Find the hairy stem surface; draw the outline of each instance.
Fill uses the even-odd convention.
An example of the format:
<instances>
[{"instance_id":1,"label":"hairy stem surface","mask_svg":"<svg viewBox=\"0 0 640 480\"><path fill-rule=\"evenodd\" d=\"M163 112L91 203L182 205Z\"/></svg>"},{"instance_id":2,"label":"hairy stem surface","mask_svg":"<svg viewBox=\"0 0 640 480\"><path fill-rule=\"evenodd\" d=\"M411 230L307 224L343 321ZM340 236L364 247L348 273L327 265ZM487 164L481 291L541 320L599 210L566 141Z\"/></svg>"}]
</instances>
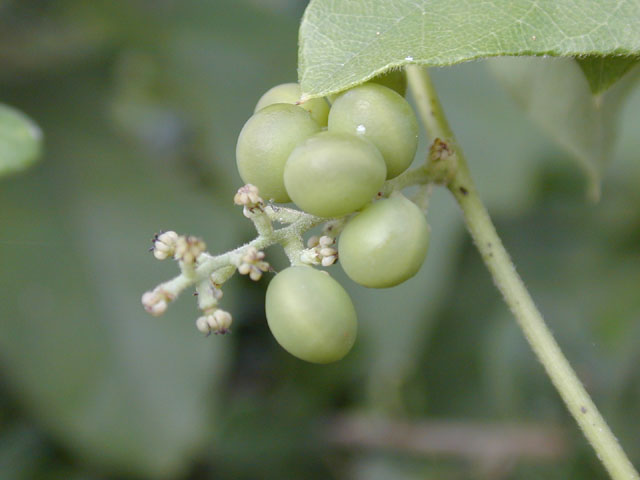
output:
<instances>
[{"instance_id":1,"label":"hairy stem surface","mask_svg":"<svg viewBox=\"0 0 640 480\"><path fill-rule=\"evenodd\" d=\"M617 479L639 479L638 474L586 391L557 344L517 272L494 227L473 183L463 152L457 144L453 133L447 121L426 69L416 66L408 66L407 71L410 87L418 105L418 109L429 133L445 142L454 154L457 165L456 175L447 186L461 207L467 227L482 257L505 301L515 316L527 339L563 400L612 478Z\"/></svg>"}]
</instances>

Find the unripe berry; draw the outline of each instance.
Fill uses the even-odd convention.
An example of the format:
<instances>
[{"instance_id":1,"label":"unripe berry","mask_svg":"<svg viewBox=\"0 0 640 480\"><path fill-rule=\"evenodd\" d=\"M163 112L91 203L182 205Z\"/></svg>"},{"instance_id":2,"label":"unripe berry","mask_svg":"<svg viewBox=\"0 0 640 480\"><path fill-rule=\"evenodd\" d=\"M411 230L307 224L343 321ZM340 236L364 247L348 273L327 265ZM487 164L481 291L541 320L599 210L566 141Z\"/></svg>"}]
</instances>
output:
<instances>
[{"instance_id":1,"label":"unripe berry","mask_svg":"<svg viewBox=\"0 0 640 480\"><path fill-rule=\"evenodd\" d=\"M327 126L329 110L329 106L324 98L316 98L308 100L303 103L299 103L301 98L301 90L299 84L295 83L285 83L276 86L267 91L259 100L255 108L255 113L270 105L278 103L285 103L298 105L309 112L312 118L321 126Z\"/></svg>"},{"instance_id":2,"label":"unripe berry","mask_svg":"<svg viewBox=\"0 0 640 480\"><path fill-rule=\"evenodd\" d=\"M418 127L416 116L407 101L400 95L391 89L375 83L366 83L345 92L336 99L330 111L328 125L329 132L339 132L360 135L373 143L381 153L387 166L387 178L393 178L407 169L413 160L417 149Z\"/></svg>"},{"instance_id":3,"label":"unripe berry","mask_svg":"<svg viewBox=\"0 0 640 480\"><path fill-rule=\"evenodd\" d=\"M302 108L294 105L281 103L268 106L255 113L245 124L238 138L236 149L236 160L239 173L244 183L256 185L263 199L268 200L272 199L277 202L289 202L290 200L284 185L283 174L286 161L292 151L299 143L320 130L320 126L313 120L308 112Z\"/></svg>"},{"instance_id":4,"label":"unripe berry","mask_svg":"<svg viewBox=\"0 0 640 480\"><path fill-rule=\"evenodd\" d=\"M357 321L355 309L347 293L339 283L324 272L305 266L288 267L276 275L271 281L267 290L265 304L266 314L270 330L280 345L296 357L314 363L328 363L336 361L344 357L352 347L356 337Z\"/></svg>"},{"instance_id":5,"label":"unripe berry","mask_svg":"<svg viewBox=\"0 0 640 480\"><path fill-rule=\"evenodd\" d=\"M304 211L322 217L339 217L361 208L373 198L384 183L386 172L385 163L380 153L373 144L362 138L342 133L322 132L310 137L294 149L287 161L284 172L284 182L291 199Z\"/></svg>"},{"instance_id":6,"label":"unripe berry","mask_svg":"<svg viewBox=\"0 0 640 480\"><path fill-rule=\"evenodd\" d=\"M422 211L413 203L400 194L396 194L387 199L380 200L370 205L348 222L344 228L339 239L339 250L340 262L346 274L357 283L372 288L385 288L397 285L412 277L418 272L426 257L429 240L429 227Z\"/></svg>"}]
</instances>

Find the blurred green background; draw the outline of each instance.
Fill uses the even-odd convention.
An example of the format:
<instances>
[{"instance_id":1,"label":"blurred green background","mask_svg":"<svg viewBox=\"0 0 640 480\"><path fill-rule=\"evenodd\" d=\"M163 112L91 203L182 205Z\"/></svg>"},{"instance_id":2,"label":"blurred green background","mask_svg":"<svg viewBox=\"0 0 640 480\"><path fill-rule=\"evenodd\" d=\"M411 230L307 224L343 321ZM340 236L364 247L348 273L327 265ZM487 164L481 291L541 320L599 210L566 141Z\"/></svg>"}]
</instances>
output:
<instances>
[{"instance_id":1,"label":"blurred green background","mask_svg":"<svg viewBox=\"0 0 640 480\"><path fill-rule=\"evenodd\" d=\"M597 479L606 477L522 337L464 231L459 211L445 192L436 192L429 214L433 235L428 260L417 278L386 292L355 287L336 266L333 271L353 296L361 323L355 350L339 364L320 366L302 363L279 348L267 330L263 309L265 280L257 284L235 277L225 287L223 307L234 314L233 335L203 338L195 328L196 304L186 293L160 318L149 317L140 306L140 294L177 273L173 262L157 263L147 251L153 234L164 228L204 237L211 252L222 252L252 238L252 227L231 200L240 183L234 160L235 139L260 95L273 85L296 79L297 25L306 2L291 0L139 0L127 2L0 0L0 100L25 112L39 124L46 136L43 161L28 171L0 179L0 477L4 479L272 479ZM558 340L636 465L640 465L640 190L640 91L635 90L624 109L618 148L605 177L602 201L594 206L585 200L584 178L574 163L530 122L495 81L483 61L435 71L434 78L499 231ZM282 266L282 255L273 249L270 260Z\"/></svg>"}]
</instances>

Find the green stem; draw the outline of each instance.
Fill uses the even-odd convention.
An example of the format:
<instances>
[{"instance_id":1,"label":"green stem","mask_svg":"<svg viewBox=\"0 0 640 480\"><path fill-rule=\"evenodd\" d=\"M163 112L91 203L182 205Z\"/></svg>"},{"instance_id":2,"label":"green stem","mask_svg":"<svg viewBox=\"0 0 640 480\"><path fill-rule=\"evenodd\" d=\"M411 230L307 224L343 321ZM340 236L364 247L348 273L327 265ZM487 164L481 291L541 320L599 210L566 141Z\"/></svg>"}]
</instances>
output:
<instances>
[{"instance_id":1,"label":"green stem","mask_svg":"<svg viewBox=\"0 0 640 480\"><path fill-rule=\"evenodd\" d=\"M638 474L586 391L557 344L517 272L494 227L473 183L463 152L456 142L438 99L437 95L426 69L415 66L408 66L407 71L410 87L416 99L420 113L427 129L433 136L443 139L455 154L457 162L457 173L451 182L447 185L461 207L468 229L480 253L505 301L515 316L527 339L557 390L598 456L613 479L639 479Z\"/></svg>"}]
</instances>

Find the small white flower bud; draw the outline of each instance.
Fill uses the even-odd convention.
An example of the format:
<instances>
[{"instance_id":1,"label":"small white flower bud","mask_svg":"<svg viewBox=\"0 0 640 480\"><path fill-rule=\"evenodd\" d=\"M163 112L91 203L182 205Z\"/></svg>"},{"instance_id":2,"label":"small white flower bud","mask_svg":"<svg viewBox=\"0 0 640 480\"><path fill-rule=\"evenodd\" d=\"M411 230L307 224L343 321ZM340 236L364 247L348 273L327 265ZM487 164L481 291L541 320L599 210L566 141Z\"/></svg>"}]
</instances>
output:
<instances>
[{"instance_id":1,"label":"small white flower bud","mask_svg":"<svg viewBox=\"0 0 640 480\"><path fill-rule=\"evenodd\" d=\"M193 236L179 236L176 241L175 254L174 253L175 258L184 262L193 264L199 255L206 250L206 244L200 239Z\"/></svg>"},{"instance_id":2,"label":"small white flower bud","mask_svg":"<svg viewBox=\"0 0 640 480\"><path fill-rule=\"evenodd\" d=\"M270 269L270 265L265 261L257 261L255 265L258 269L264 272L268 271Z\"/></svg>"},{"instance_id":3,"label":"small white flower bud","mask_svg":"<svg viewBox=\"0 0 640 480\"><path fill-rule=\"evenodd\" d=\"M329 247L335 244L335 239L331 237L324 235L319 238L318 242L321 247Z\"/></svg>"},{"instance_id":4,"label":"small white flower bud","mask_svg":"<svg viewBox=\"0 0 640 480\"><path fill-rule=\"evenodd\" d=\"M310 265L318 265L320 262L320 258L318 252L314 248L303 250L300 256L300 260L304 263Z\"/></svg>"},{"instance_id":5,"label":"small white flower bud","mask_svg":"<svg viewBox=\"0 0 640 480\"><path fill-rule=\"evenodd\" d=\"M332 265L337 261L337 257L336 255L332 255L332 256L323 257L322 261L321 262L322 266L327 267Z\"/></svg>"},{"instance_id":6,"label":"small white flower bud","mask_svg":"<svg viewBox=\"0 0 640 480\"><path fill-rule=\"evenodd\" d=\"M155 258L159 260L163 260L172 255L168 252L160 250L161 249L154 248L153 250L153 254Z\"/></svg>"},{"instance_id":7,"label":"small white flower bud","mask_svg":"<svg viewBox=\"0 0 640 480\"><path fill-rule=\"evenodd\" d=\"M155 258L161 260L168 258L174 255L176 244L178 237L177 233L173 231L166 231L168 232L163 232L157 235L153 238L153 243L154 245L152 249Z\"/></svg>"},{"instance_id":8,"label":"small white flower bud","mask_svg":"<svg viewBox=\"0 0 640 480\"><path fill-rule=\"evenodd\" d=\"M206 316L200 316L196 321L196 326L199 331L204 334L208 336L211 332L211 327L210 327Z\"/></svg>"},{"instance_id":9,"label":"small white flower bud","mask_svg":"<svg viewBox=\"0 0 640 480\"><path fill-rule=\"evenodd\" d=\"M302 262L311 265L321 265L326 267L334 264L337 260L337 250L332 246L336 244L334 238L326 235L321 236L314 236L309 239L307 243L309 248L303 251L300 258Z\"/></svg>"},{"instance_id":10,"label":"small white flower bud","mask_svg":"<svg viewBox=\"0 0 640 480\"><path fill-rule=\"evenodd\" d=\"M321 248L319 251L320 255L324 257L331 256L336 254L336 250L332 248L324 247L326 248Z\"/></svg>"},{"instance_id":11,"label":"small white flower bud","mask_svg":"<svg viewBox=\"0 0 640 480\"><path fill-rule=\"evenodd\" d=\"M220 309L218 309L211 314L204 317L211 331L212 331L216 334L222 334L227 333L232 322L232 317L230 313Z\"/></svg>"},{"instance_id":12,"label":"small white flower bud","mask_svg":"<svg viewBox=\"0 0 640 480\"><path fill-rule=\"evenodd\" d=\"M269 271L270 267L269 263L263 260L265 256L264 252L258 250L252 246L247 248L244 254L241 258L241 262L238 266L238 272L242 275L249 275L250 279L257 282L262 276L263 272Z\"/></svg>"},{"instance_id":13,"label":"small white flower bud","mask_svg":"<svg viewBox=\"0 0 640 480\"><path fill-rule=\"evenodd\" d=\"M315 236L310 237L307 242L307 246L308 248L312 248L318 245L319 243L319 237L314 235Z\"/></svg>"},{"instance_id":14,"label":"small white flower bud","mask_svg":"<svg viewBox=\"0 0 640 480\"><path fill-rule=\"evenodd\" d=\"M162 314L167 310L168 306L167 297L161 293L157 291L151 291L143 294L141 299L144 309L149 313L154 316L158 316Z\"/></svg>"},{"instance_id":15,"label":"small white flower bud","mask_svg":"<svg viewBox=\"0 0 640 480\"><path fill-rule=\"evenodd\" d=\"M256 281L260 280L262 276L262 272L258 269L257 268L253 268L249 274L250 279L254 281Z\"/></svg>"},{"instance_id":16,"label":"small white flower bud","mask_svg":"<svg viewBox=\"0 0 640 480\"><path fill-rule=\"evenodd\" d=\"M239 188L234 197L234 203L245 207L245 209L249 209L249 211L257 207L262 207L264 203L262 199L259 195L259 191L257 187L251 184L247 184Z\"/></svg>"}]
</instances>

